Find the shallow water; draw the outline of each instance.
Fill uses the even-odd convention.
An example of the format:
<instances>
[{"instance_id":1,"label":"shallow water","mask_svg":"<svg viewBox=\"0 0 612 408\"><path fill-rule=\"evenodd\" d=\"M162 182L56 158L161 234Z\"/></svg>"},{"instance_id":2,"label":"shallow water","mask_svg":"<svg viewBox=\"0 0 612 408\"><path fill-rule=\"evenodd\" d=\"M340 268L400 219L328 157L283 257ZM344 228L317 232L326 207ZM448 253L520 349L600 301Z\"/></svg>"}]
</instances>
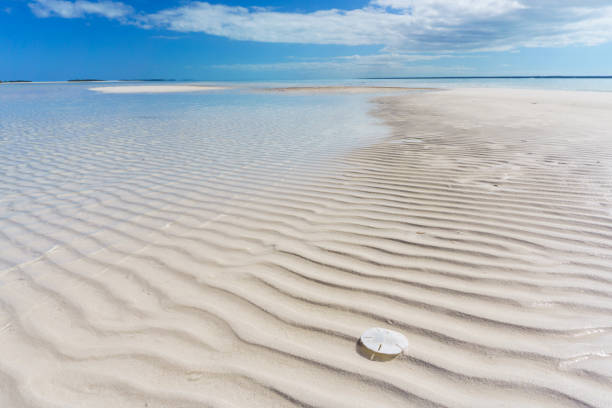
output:
<instances>
[{"instance_id":1,"label":"shallow water","mask_svg":"<svg viewBox=\"0 0 612 408\"><path fill-rule=\"evenodd\" d=\"M237 191L259 188L286 173L313 166L380 136L384 131L367 112L371 107L367 102L373 95L286 95L233 90L194 93L160 94L105 95L90 91L91 84L17 84L1 86L0 100L0 268L8 268L33 259L61 242L62 230L71 223L70 218L58 215L57 211L77 211L82 207L96 206L120 189L140 191L145 195L164 185L179 182L183 176L193 183L223 184L223 188L213 200L219 205ZM94 233L100 228L87 224L83 233ZM32 239L32 234L46 236Z\"/></svg>"}]
</instances>

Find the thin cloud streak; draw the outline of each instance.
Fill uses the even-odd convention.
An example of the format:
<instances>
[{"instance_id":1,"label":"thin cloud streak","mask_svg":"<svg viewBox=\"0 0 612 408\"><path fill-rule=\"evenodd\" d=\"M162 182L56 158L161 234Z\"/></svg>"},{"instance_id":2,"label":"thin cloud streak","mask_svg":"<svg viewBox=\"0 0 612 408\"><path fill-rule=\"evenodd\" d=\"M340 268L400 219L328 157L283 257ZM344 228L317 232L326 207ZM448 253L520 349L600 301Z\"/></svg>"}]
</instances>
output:
<instances>
[{"instance_id":1,"label":"thin cloud streak","mask_svg":"<svg viewBox=\"0 0 612 408\"><path fill-rule=\"evenodd\" d=\"M133 8L120 2L106 1L97 2L82 0L78 0L74 2L65 0L38 0L28 4L33 13L38 17L43 18L51 17L55 16L65 18L81 18L89 14L98 15L111 19L119 19L134 13Z\"/></svg>"},{"instance_id":2,"label":"thin cloud streak","mask_svg":"<svg viewBox=\"0 0 612 408\"><path fill-rule=\"evenodd\" d=\"M369 70L383 68L404 68L410 63L436 60L451 57L448 55L421 55L378 54L374 55L361 55L343 56L330 58L305 61L292 61L275 63L245 64L228 64L214 65L213 68L223 69L246 70L292 70L315 69L345 69L349 67L357 69Z\"/></svg>"}]
</instances>

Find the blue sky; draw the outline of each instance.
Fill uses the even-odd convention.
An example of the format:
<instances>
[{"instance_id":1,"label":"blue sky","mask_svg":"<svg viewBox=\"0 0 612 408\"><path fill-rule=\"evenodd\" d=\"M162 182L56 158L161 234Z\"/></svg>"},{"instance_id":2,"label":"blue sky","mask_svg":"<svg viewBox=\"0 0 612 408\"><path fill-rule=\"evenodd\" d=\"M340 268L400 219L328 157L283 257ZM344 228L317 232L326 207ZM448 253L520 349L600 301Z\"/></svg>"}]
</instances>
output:
<instances>
[{"instance_id":1,"label":"blue sky","mask_svg":"<svg viewBox=\"0 0 612 408\"><path fill-rule=\"evenodd\" d=\"M354 78L372 76L569 75L612 75L612 0L371 0L367 1L223 0L219 2L126 0L122 1L70 0L0 0L0 79L61 80L73 78L133 79L138 78L159 78L219 80Z\"/></svg>"}]
</instances>

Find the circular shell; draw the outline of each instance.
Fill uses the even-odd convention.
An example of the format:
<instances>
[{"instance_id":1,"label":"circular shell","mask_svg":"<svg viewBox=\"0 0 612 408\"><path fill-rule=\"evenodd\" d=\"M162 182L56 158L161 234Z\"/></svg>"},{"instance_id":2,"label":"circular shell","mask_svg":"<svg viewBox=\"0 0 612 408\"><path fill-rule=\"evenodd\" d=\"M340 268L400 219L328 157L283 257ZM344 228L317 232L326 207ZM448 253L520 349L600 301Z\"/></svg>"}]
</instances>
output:
<instances>
[{"instance_id":1,"label":"circular shell","mask_svg":"<svg viewBox=\"0 0 612 408\"><path fill-rule=\"evenodd\" d=\"M394 358L401 353L408 345L408 340L403 334L390 330L382 328L370 328L364 332L360 338L360 342L363 347L366 355L372 360L386 360Z\"/></svg>"}]
</instances>

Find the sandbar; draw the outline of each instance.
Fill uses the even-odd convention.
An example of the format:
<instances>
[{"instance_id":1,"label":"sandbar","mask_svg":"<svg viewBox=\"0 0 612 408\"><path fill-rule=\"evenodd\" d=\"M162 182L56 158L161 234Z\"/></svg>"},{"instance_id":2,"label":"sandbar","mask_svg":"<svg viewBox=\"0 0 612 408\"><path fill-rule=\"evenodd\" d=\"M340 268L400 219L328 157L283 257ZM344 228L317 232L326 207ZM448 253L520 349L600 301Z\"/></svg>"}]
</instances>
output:
<instances>
[{"instance_id":1,"label":"sandbar","mask_svg":"<svg viewBox=\"0 0 612 408\"><path fill-rule=\"evenodd\" d=\"M226 87L210 86L186 85L130 85L128 86L113 86L89 88L89 90L102 93L111 94L125 94L148 93L171 93L194 92L220 90L227 89Z\"/></svg>"},{"instance_id":2,"label":"sandbar","mask_svg":"<svg viewBox=\"0 0 612 408\"><path fill-rule=\"evenodd\" d=\"M393 92L399 92L423 90L431 90L435 88L394 87L396 86L304 86L302 87L287 87L263 88L263 90L268 92L289 93L303 93L307 94L318 93L343 93L347 94L370 93Z\"/></svg>"}]
</instances>

